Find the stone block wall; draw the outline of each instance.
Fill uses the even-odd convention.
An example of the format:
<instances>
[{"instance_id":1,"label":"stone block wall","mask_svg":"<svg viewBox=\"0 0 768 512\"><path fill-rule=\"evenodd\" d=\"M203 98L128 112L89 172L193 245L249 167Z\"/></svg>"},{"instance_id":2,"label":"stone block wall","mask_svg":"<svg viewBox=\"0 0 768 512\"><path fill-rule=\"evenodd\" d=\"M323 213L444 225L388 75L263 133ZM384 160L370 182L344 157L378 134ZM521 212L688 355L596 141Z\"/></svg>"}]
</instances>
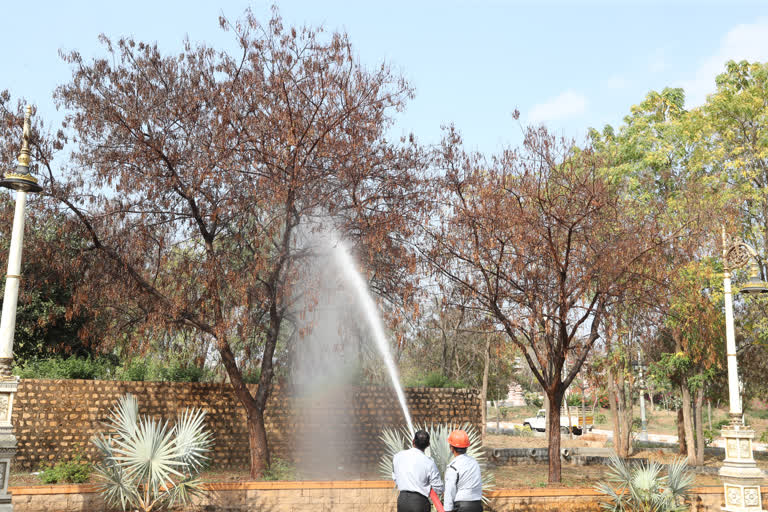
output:
<instances>
[{"instance_id":1,"label":"stone block wall","mask_svg":"<svg viewBox=\"0 0 768 512\"><path fill-rule=\"evenodd\" d=\"M67 459L80 451L90 458L97 453L89 438L104 431L109 412L120 396L130 392L138 398L140 414L172 420L187 407L199 407L208 411L207 423L216 438L211 460L216 467L241 467L249 464L247 429L244 410L227 384L207 383L132 382L71 380L21 380L14 402L13 424L18 446L14 467L21 469L37 469L43 464ZM318 390L318 396L296 399L278 387L272 394L267 407L265 421L272 455L287 460L296 460L306 456L306 444L296 442L297 435L310 438L321 431L326 434L324 442L339 443L354 460L344 461L362 465L376 464L383 450L378 437L383 427L404 425L404 418L393 390L383 387L365 387L354 389L342 401L331 391ZM404 391L414 423L471 423L479 429L481 418L480 399L478 391L431 388L411 388ZM328 434L327 423L317 420L325 416L343 424L343 435Z\"/></svg>"}]
</instances>

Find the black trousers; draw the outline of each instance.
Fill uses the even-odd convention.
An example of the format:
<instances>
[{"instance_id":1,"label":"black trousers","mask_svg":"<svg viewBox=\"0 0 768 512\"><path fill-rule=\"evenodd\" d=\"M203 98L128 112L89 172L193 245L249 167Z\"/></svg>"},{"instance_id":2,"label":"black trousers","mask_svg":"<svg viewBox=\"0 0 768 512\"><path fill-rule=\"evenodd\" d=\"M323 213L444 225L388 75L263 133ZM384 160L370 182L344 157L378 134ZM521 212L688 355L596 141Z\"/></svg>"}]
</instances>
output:
<instances>
[{"instance_id":1,"label":"black trousers","mask_svg":"<svg viewBox=\"0 0 768 512\"><path fill-rule=\"evenodd\" d=\"M430 512L431 508L431 504L428 498L417 492L401 491L398 497L397 504L397 512Z\"/></svg>"},{"instance_id":2,"label":"black trousers","mask_svg":"<svg viewBox=\"0 0 768 512\"><path fill-rule=\"evenodd\" d=\"M482 505L482 501L458 501L453 504L455 505L454 512L482 512L483 508Z\"/></svg>"}]
</instances>

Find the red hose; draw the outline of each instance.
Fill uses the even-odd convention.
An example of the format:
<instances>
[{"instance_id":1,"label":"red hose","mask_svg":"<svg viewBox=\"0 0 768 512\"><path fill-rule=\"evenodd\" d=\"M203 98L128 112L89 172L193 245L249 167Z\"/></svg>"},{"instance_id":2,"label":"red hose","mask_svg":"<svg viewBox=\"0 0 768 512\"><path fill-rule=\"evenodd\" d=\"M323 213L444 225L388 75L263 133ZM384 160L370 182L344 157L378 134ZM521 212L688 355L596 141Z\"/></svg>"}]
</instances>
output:
<instances>
[{"instance_id":1,"label":"red hose","mask_svg":"<svg viewBox=\"0 0 768 512\"><path fill-rule=\"evenodd\" d=\"M434 490L435 489L431 489L430 492L430 498L437 512L445 512L445 511L441 502L437 494Z\"/></svg>"}]
</instances>

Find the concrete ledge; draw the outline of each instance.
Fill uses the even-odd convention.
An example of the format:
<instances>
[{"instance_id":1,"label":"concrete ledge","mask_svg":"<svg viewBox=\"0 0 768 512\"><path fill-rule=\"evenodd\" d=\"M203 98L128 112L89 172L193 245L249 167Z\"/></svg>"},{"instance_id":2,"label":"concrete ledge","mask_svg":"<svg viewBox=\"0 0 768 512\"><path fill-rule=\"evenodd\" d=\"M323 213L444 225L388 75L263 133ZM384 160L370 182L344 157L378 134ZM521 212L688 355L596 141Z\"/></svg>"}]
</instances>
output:
<instances>
[{"instance_id":1,"label":"concrete ledge","mask_svg":"<svg viewBox=\"0 0 768 512\"><path fill-rule=\"evenodd\" d=\"M183 510L198 512L243 512L254 510L265 512L316 512L320 510L343 510L347 512L369 512L392 511L396 508L397 493L391 481L367 481L222 482L206 484L209 494L197 498ZM497 512L600 512L600 494L593 488L574 488L548 487L521 489L500 489L489 492L490 510ZM43 485L45 486L10 487L15 512L102 512L107 509L95 485ZM691 512L719 512L723 502L723 486L692 488L691 499ZM768 493L768 487L761 487L762 493Z\"/></svg>"},{"instance_id":2,"label":"concrete ledge","mask_svg":"<svg viewBox=\"0 0 768 512\"><path fill-rule=\"evenodd\" d=\"M328 489L394 489L394 483L386 480L352 480L348 481L295 481L251 482L216 482L203 484L205 489L211 491L266 490ZM597 496L601 495L593 488L545 487L537 488L498 489L489 492L488 497L518 497L527 496L534 497L557 496ZM98 492L98 487L92 484L72 484L64 485L17 486L7 488L9 492L14 495L90 494ZM706 486L692 488L692 494L723 494L723 486ZM768 486L761 487L761 493L768 493Z\"/></svg>"}]
</instances>

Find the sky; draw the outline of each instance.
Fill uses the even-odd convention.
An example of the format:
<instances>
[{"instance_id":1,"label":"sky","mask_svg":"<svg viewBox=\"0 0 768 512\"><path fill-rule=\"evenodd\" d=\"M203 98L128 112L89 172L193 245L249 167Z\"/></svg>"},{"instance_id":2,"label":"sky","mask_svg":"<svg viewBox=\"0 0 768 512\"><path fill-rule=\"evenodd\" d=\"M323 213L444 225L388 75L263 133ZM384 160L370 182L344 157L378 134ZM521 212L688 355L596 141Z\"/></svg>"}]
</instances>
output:
<instances>
[{"instance_id":1,"label":"sky","mask_svg":"<svg viewBox=\"0 0 768 512\"><path fill-rule=\"evenodd\" d=\"M106 54L97 37L102 33L112 38L129 35L141 41L156 42L165 54L178 54L185 38L221 49L235 49L233 35L219 29L219 15L235 20L249 7L266 24L274 2L287 25L309 25L347 32L362 64L372 68L386 61L415 87L416 97L396 119L393 136L414 133L422 143L438 143L442 126L452 123L461 131L468 148L491 153L520 142L523 125L544 123L556 134L582 141L589 127L601 128L607 123L615 125L651 90L683 86L689 107L700 105L715 88L714 80L728 59L768 61L768 1L647 0L643 2L627 0L504 0L382 1L299 0L269 1L219 0L43 1L0 0L0 19L5 20L0 35L0 90L8 89L14 99L22 97L37 106L39 115L51 126L59 125L65 114L56 110L52 97L55 87L71 79L71 68L59 57L59 51L77 50L87 58ZM519 123L511 115L516 108L521 114Z\"/></svg>"}]
</instances>

